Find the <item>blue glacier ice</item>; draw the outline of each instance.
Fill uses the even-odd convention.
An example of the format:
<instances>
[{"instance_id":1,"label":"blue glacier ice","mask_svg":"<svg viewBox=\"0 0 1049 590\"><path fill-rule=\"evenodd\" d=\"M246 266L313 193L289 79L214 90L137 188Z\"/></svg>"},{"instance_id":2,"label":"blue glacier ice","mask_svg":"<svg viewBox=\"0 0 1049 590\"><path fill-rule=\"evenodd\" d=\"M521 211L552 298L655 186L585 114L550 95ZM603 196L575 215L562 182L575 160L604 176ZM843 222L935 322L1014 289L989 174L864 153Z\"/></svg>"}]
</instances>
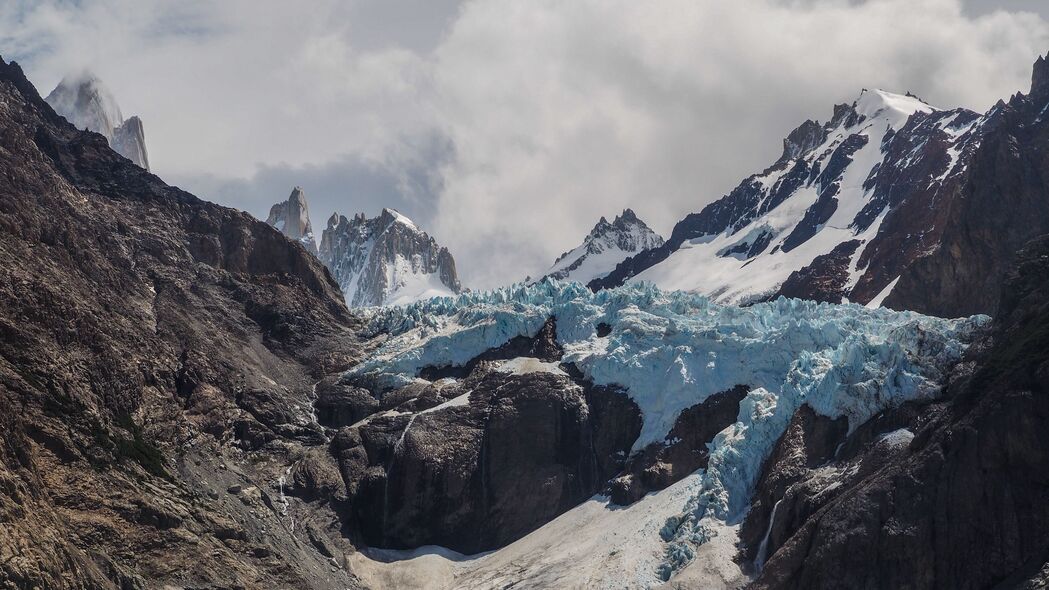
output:
<instances>
[{"instance_id":1,"label":"blue glacier ice","mask_svg":"<svg viewBox=\"0 0 1049 590\"><path fill-rule=\"evenodd\" d=\"M667 569L673 570L690 560L693 546L714 536L719 526L736 524L746 512L763 463L796 410L804 403L829 418L847 417L851 430L892 405L937 394L949 368L959 360L976 332L990 320L986 316L949 320L914 313L785 299L743 307L718 305L697 294L661 291L650 284L634 284L593 294L580 284L549 281L533 285L519 285L485 293L471 293L376 310L370 318L371 331L390 334L373 357L348 372L351 377L371 376L389 388L408 384L424 366L462 365L482 352L519 335L533 336L550 316L556 317L558 339L566 351L564 362L572 362L595 384L623 386L642 411L644 423L634 451L665 438L681 410L740 383L751 389L740 406L737 422L717 435L710 445L710 459L698 494L690 500L669 544ZM613 329L605 338L596 336L597 323L608 323Z\"/></svg>"}]
</instances>

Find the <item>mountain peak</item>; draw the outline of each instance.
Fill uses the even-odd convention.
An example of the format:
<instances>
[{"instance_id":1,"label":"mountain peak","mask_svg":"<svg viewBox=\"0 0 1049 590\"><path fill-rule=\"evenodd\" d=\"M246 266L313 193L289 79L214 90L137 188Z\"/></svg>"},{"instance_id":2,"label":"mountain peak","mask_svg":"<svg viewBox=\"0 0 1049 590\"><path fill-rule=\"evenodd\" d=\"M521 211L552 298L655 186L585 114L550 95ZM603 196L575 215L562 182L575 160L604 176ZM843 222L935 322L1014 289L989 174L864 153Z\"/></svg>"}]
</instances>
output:
<instances>
[{"instance_id":1,"label":"mountain peak","mask_svg":"<svg viewBox=\"0 0 1049 590\"><path fill-rule=\"evenodd\" d=\"M417 226L411 219L392 208L383 208L380 215L383 219L388 219L387 224L396 222L406 226L414 230L418 230Z\"/></svg>"},{"instance_id":2,"label":"mountain peak","mask_svg":"<svg viewBox=\"0 0 1049 590\"><path fill-rule=\"evenodd\" d=\"M276 228L289 238L300 242L311 252L316 253L317 251L308 210L308 206L305 194L301 187L296 185L286 201L277 203L272 206L266 221L270 225Z\"/></svg>"},{"instance_id":3,"label":"mountain peak","mask_svg":"<svg viewBox=\"0 0 1049 590\"><path fill-rule=\"evenodd\" d=\"M615 218L613 222L614 225L624 223L632 223L640 221L633 210L629 208L625 208L622 213Z\"/></svg>"},{"instance_id":4,"label":"mountain peak","mask_svg":"<svg viewBox=\"0 0 1049 590\"><path fill-rule=\"evenodd\" d=\"M856 113L867 118L884 117L890 119L890 123L900 120L904 121L912 115L919 112L930 113L937 110L910 93L903 95L877 89L869 90L864 88L854 105Z\"/></svg>"},{"instance_id":5,"label":"mountain peak","mask_svg":"<svg viewBox=\"0 0 1049 590\"><path fill-rule=\"evenodd\" d=\"M1030 93L1032 97L1044 97L1049 96L1049 59L1045 56L1039 56L1034 65L1032 76L1032 85Z\"/></svg>"},{"instance_id":6,"label":"mountain peak","mask_svg":"<svg viewBox=\"0 0 1049 590\"><path fill-rule=\"evenodd\" d=\"M319 250L319 257L342 288L348 306L398 305L432 297L454 295L462 290L456 271L454 259L448 251L401 213L391 208L384 208L376 218L366 218L363 213L356 214L350 222L337 214L333 215L322 235Z\"/></svg>"},{"instance_id":7,"label":"mountain peak","mask_svg":"<svg viewBox=\"0 0 1049 590\"><path fill-rule=\"evenodd\" d=\"M124 117L113 95L97 76L87 70L65 76L58 85L45 99L58 113L64 116L79 129L86 129L101 134L111 141L114 129L123 123Z\"/></svg>"},{"instance_id":8,"label":"mountain peak","mask_svg":"<svg viewBox=\"0 0 1049 590\"><path fill-rule=\"evenodd\" d=\"M79 129L85 129L103 135L114 150L143 168L149 169L142 122L137 116L125 120L116 99L102 81L87 69L76 73L65 76L45 100L55 111Z\"/></svg>"},{"instance_id":9,"label":"mountain peak","mask_svg":"<svg viewBox=\"0 0 1049 590\"><path fill-rule=\"evenodd\" d=\"M617 264L631 255L641 251L659 247L664 240L637 217L631 209L627 208L610 223L602 216L580 245L558 257L546 276L554 279L578 281L585 284L595 279L607 275Z\"/></svg>"}]
</instances>

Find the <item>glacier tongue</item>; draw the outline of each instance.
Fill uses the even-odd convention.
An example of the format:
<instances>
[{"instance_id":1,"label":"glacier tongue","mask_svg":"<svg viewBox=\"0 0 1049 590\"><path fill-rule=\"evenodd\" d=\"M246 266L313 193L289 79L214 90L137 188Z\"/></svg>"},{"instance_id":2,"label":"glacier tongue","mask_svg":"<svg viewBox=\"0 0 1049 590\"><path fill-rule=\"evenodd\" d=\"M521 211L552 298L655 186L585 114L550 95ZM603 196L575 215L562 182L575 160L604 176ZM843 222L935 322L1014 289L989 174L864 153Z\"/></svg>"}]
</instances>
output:
<instances>
[{"instance_id":1,"label":"glacier tongue","mask_svg":"<svg viewBox=\"0 0 1049 590\"><path fill-rule=\"evenodd\" d=\"M548 282L425 301L405 307L377 309L370 318L372 330L391 333L389 340L367 361L349 371L350 378L368 376L390 388L408 384L426 366L462 365L478 354L520 335L534 336L549 316L557 318L558 339L566 352L562 362L573 363L596 384L624 386L643 413L644 425L633 451L664 438L681 411L739 383L752 390L740 405L737 421L712 440L709 465L696 492L684 507L680 526L672 527L664 575L687 563L697 547L715 536L720 528L737 525L747 509L763 463L796 410L803 404L830 418L845 416L853 429L881 411L904 401L937 395L947 370L960 359L975 331L989 319L984 316L949 321L913 313L783 299L748 307L722 306L696 294L662 291L647 283L592 293L576 283ZM605 322L613 328L606 337L597 337L596 324Z\"/></svg>"}]
</instances>

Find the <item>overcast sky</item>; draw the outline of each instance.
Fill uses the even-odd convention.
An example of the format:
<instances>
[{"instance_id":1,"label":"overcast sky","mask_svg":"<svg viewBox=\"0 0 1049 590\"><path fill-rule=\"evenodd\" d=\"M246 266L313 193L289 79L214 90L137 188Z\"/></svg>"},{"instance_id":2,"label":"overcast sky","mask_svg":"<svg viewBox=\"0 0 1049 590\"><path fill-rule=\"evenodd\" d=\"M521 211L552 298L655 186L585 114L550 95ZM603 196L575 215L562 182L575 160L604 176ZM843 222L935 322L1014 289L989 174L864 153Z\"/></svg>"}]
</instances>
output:
<instances>
[{"instance_id":1,"label":"overcast sky","mask_svg":"<svg viewBox=\"0 0 1049 590\"><path fill-rule=\"evenodd\" d=\"M827 120L835 103L852 101L864 87L916 93L935 106L987 109L998 99L1028 88L1032 61L1049 50L1049 3L1042 0L487 0L225 1L105 0L0 3L0 55L20 62L43 95L65 74L89 67L111 88L126 115L139 114L144 121L151 164L159 176L202 197L262 216L295 185L304 186L318 233L332 211L376 213L383 205L400 209L452 250L465 285L484 288L541 273L562 251L575 247L601 214L610 217L629 206L664 236L685 213L698 210L779 157L782 138L806 118Z\"/></svg>"}]
</instances>

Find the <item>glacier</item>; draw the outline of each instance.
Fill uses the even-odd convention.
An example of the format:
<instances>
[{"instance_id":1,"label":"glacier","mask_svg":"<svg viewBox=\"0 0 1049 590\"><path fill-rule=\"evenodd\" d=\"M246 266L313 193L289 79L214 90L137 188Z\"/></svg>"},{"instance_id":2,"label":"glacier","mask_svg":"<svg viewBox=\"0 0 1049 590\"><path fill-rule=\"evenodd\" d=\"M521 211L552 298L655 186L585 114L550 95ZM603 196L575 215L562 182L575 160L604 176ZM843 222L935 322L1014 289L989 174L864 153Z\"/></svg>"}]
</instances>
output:
<instances>
[{"instance_id":1,"label":"glacier","mask_svg":"<svg viewBox=\"0 0 1049 590\"><path fill-rule=\"evenodd\" d=\"M718 304L701 295L676 291L666 292L646 282L593 293L580 284L548 280L532 285L520 284L489 292L436 298L401 307L378 308L368 313L369 331L388 336L373 356L347 372L346 379L365 379L387 389L408 385L427 366L462 366L474 357L517 336L535 336L549 317L556 319L557 337L565 352L562 363L572 363L594 384L622 386L642 411L643 427L632 451L664 440L681 411L740 383L751 389L741 404L736 422L711 441L709 464L679 515L665 525L666 557L659 574L665 579L693 558L697 546L707 542L725 528L738 525L746 513L763 464L796 410L803 404L830 418L846 417L852 430L885 409L906 401L937 396L950 368L959 361L973 338L991 319L985 316L945 319L852 304L838 305L782 298L745 307ZM612 331L599 337L597 325L606 323Z\"/></svg>"}]
</instances>

